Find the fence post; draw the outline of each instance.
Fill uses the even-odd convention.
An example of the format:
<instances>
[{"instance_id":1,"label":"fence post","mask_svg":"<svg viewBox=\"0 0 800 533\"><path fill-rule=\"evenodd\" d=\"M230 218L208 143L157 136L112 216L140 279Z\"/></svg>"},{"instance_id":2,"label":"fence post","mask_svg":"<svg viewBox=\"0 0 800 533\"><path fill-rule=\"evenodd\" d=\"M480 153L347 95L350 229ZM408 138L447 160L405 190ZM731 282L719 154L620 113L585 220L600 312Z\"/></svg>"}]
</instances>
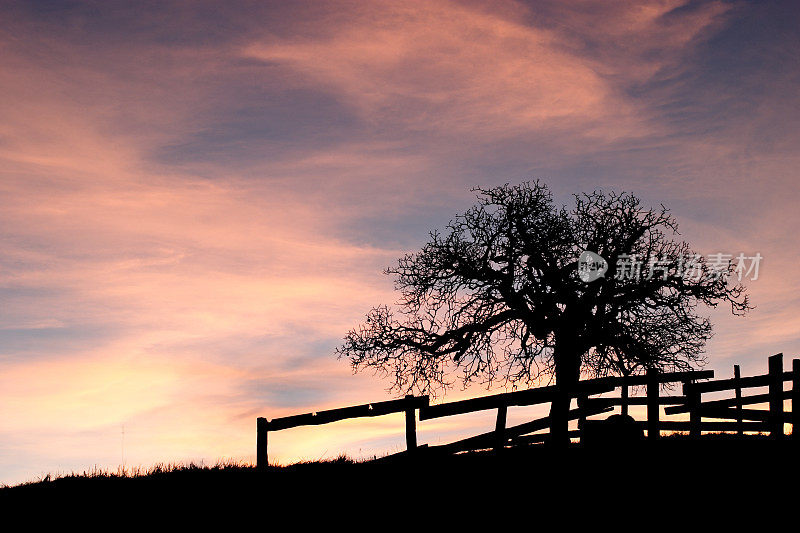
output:
<instances>
[{"instance_id":1,"label":"fence post","mask_svg":"<svg viewBox=\"0 0 800 533\"><path fill-rule=\"evenodd\" d=\"M627 383L623 382L621 388L621 415L629 415L629 389ZM623 380L625 378L623 375Z\"/></svg>"},{"instance_id":2,"label":"fence post","mask_svg":"<svg viewBox=\"0 0 800 533\"><path fill-rule=\"evenodd\" d=\"M495 451L499 453L504 449L506 441L505 434L507 415L507 405L502 403L498 408L496 423L495 434L496 436Z\"/></svg>"},{"instance_id":3,"label":"fence post","mask_svg":"<svg viewBox=\"0 0 800 533\"><path fill-rule=\"evenodd\" d=\"M743 435L743 420L742 391L740 383L741 378L739 365L734 365L735 399L736 397L737 431L738 435Z\"/></svg>"},{"instance_id":4,"label":"fence post","mask_svg":"<svg viewBox=\"0 0 800 533\"><path fill-rule=\"evenodd\" d=\"M257 469L266 469L268 466L268 423L266 418L258 417L257 420L257 438L256 465Z\"/></svg>"},{"instance_id":5,"label":"fence post","mask_svg":"<svg viewBox=\"0 0 800 533\"><path fill-rule=\"evenodd\" d=\"M648 369L646 373L647 383L646 387L647 403L647 424L648 440L653 441L657 440L660 435L660 429L659 414L660 416L658 369Z\"/></svg>"},{"instance_id":6,"label":"fence post","mask_svg":"<svg viewBox=\"0 0 800 533\"><path fill-rule=\"evenodd\" d=\"M701 435L701 414L699 409L700 407L700 392L697 390L694 382L684 382L683 390L686 400L690 415L690 436L693 438L699 438Z\"/></svg>"},{"instance_id":7,"label":"fence post","mask_svg":"<svg viewBox=\"0 0 800 533\"><path fill-rule=\"evenodd\" d=\"M768 363L769 373L769 430L771 438L780 440L783 436L783 354L781 353L769 357Z\"/></svg>"},{"instance_id":8,"label":"fence post","mask_svg":"<svg viewBox=\"0 0 800 533\"><path fill-rule=\"evenodd\" d=\"M796 443L800 443L800 432L797 431L795 419L800 418L800 359L793 359L792 370L792 420L792 438Z\"/></svg>"},{"instance_id":9,"label":"fence post","mask_svg":"<svg viewBox=\"0 0 800 533\"><path fill-rule=\"evenodd\" d=\"M416 422L416 410L413 403L414 395L406 395L407 406L405 410L406 434L406 445L408 453L411 454L417 449Z\"/></svg>"},{"instance_id":10,"label":"fence post","mask_svg":"<svg viewBox=\"0 0 800 533\"><path fill-rule=\"evenodd\" d=\"M577 396L577 406L580 412L578 420L578 427L580 434L580 441L583 445L584 439L584 435L586 423L587 418L585 410L587 402L588 396L585 394L581 394Z\"/></svg>"}]
</instances>

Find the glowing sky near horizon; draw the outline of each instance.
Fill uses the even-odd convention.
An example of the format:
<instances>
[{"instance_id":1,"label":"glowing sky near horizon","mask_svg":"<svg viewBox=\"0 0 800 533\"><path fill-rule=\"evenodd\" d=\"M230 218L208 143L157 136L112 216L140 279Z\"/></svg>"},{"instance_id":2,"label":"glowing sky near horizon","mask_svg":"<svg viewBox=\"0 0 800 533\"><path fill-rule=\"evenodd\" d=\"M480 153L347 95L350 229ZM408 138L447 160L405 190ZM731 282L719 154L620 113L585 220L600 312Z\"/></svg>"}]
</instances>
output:
<instances>
[{"instance_id":1,"label":"glowing sky near horizon","mask_svg":"<svg viewBox=\"0 0 800 533\"><path fill-rule=\"evenodd\" d=\"M767 354L800 352L800 306L797 289L800 111L800 19L796 2L694 1L436 1L424 2L0 2L0 483L23 481L45 473L103 467L173 461L253 460L256 416L277 416L390 398L386 381L368 374L356 375L332 353L346 332L374 305L395 301L391 281L380 270L425 242L428 230L440 227L475 200L469 188L540 178L551 187L558 202L568 203L572 193L599 188L632 191L649 204L670 206L687 240L703 253L762 253L759 279L748 284L757 310L742 320L714 310L717 335L708 345L709 366L726 377L735 361L749 374L765 371ZM283 461L336 455L381 453L402 447L402 421L389 417L287 431L271 439L273 459ZM486 427L480 416L421 424L421 443Z\"/></svg>"}]
</instances>

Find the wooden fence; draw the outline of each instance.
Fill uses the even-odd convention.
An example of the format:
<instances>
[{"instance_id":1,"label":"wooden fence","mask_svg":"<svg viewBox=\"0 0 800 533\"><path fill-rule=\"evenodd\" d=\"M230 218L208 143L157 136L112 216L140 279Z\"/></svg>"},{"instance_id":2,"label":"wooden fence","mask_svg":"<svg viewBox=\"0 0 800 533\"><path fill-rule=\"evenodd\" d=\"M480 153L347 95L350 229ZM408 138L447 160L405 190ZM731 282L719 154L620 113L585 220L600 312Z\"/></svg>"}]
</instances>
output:
<instances>
[{"instance_id":1,"label":"wooden fence","mask_svg":"<svg viewBox=\"0 0 800 533\"><path fill-rule=\"evenodd\" d=\"M782 353L769 358L768 374L741 378L738 365L734 366L734 378L706 381L715 376L713 370L663 373L651 369L644 375L602 378L582 381L566 394L577 401L577 408L568 411L568 420L578 420L578 431L571 431L569 436L582 438L588 418L620 408L621 413L628 414L630 405L646 405L646 420L640 423L650 440L658 440L662 431L682 431L698 438L703 432L768 432L773 439L784 438L784 423L792 423L794 406L800 404L794 401L800 393L800 360L794 358L791 372L784 372ZM499 450L509 446L526 445L546 441L549 433L536 433L549 430L551 424L548 416L510 427L506 424L509 407L550 403L559 394L564 394L556 385L497 394L430 406L428 396L409 396L399 399L290 416L268 420L262 417L257 419L257 467L268 466L268 436L270 432L308 425L318 425L352 418L380 416L401 412L405 414L406 455L416 453L421 449L446 453L485 449ZM417 410L421 421L484 410L497 410L496 423L493 431L438 446L417 445ZM668 383L683 383L682 395L660 395L662 386ZM734 398L702 401L702 394L734 391ZM661 420L662 405L665 414L689 414L689 420ZM742 396L742 388L767 387L768 393ZM645 396L629 396L630 387L645 387ZM769 404L768 410L744 409L744 405ZM786 399L792 399L792 411L784 413L783 404ZM619 389L619 397L594 397ZM792 381L792 390L784 391L785 381ZM800 441L794 430L791 436Z\"/></svg>"}]
</instances>

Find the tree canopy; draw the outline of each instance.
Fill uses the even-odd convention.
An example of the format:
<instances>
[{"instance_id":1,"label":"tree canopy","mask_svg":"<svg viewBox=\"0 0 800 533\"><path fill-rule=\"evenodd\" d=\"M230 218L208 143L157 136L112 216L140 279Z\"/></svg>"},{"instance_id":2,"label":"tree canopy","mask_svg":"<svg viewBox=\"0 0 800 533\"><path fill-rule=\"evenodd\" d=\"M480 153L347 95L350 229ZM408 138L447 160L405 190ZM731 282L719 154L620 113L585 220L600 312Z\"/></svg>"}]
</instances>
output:
<instances>
[{"instance_id":1,"label":"tree canopy","mask_svg":"<svg viewBox=\"0 0 800 533\"><path fill-rule=\"evenodd\" d=\"M637 374L651 368L667 371L692 369L704 364L704 345L713 333L709 318L700 314L699 305L713 307L728 302L734 314L743 314L752 308L742 283L734 283L732 261L711 262L678 239L678 223L664 206L646 208L634 194L597 191L575 195L572 206L557 206L547 185L539 181L475 190L479 202L449 223L444 231L434 231L420 251L406 255L384 272L393 276L401 299L394 305L380 305L370 310L364 323L349 331L336 353L349 360L355 370L372 369L391 377L396 391L434 393L458 381L526 385L554 377L557 385L566 387L583 377Z\"/></svg>"}]
</instances>

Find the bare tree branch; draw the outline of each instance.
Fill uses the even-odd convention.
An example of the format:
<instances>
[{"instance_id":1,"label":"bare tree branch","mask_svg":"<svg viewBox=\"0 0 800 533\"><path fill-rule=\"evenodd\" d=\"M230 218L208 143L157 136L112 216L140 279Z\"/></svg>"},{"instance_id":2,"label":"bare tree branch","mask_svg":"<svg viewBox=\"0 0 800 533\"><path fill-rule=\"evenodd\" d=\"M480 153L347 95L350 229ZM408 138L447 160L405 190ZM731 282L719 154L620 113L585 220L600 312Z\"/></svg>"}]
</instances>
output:
<instances>
[{"instance_id":1,"label":"bare tree branch","mask_svg":"<svg viewBox=\"0 0 800 533\"><path fill-rule=\"evenodd\" d=\"M712 325L697 310L699 303L711 308L728 301L734 314L743 314L752 308L742 284L731 284L732 264L714 273L703 257L696 260L697 277L679 275L686 258L697 256L686 242L672 240L678 233L677 223L664 206L648 210L633 194L596 191L575 196L573 208L555 206L549 189L539 181L477 190L478 203L449 223L444 232L431 232L429 242L418 252L405 255L385 273L394 276L400 299L395 309L382 305L371 310L365 323L350 331L336 353L349 360L356 371L370 368L392 379L397 392L434 393L453 385L452 375L465 385L472 382L529 385L543 378L574 382L582 375L639 374L647 369L682 370L704 365L704 345L712 334ZM610 268L604 277L588 282L579 277L577 259L587 249L607 259ZM649 271L636 280L619 276L616 268L625 257L636 257Z\"/></svg>"}]
</instances>

